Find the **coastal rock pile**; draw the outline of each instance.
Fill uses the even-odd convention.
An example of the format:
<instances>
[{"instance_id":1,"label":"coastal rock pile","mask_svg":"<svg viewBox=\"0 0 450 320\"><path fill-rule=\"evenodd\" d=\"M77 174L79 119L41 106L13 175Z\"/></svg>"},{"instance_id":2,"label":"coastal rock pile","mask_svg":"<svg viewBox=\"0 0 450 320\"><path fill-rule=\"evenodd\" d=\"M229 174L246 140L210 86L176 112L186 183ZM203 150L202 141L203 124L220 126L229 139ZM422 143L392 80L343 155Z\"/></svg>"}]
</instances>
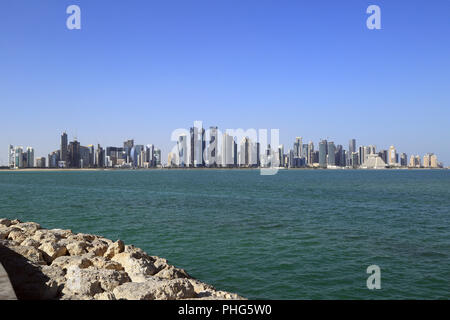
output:
<instances>
[{"instance_id":1,"label":"coastal rock pile","mask_svg":"<svg viewBox=\"0 0 450 320\"><path fill-rule=\"evenodd\" d=\"M150 256L142 250L131 245L126 245L120 240L114 241L95 235L79 233L75 234L68 230L56 229L48 230L33 222L22 222L18 220L0 219L0 261L8 273L18 299L47 299L110 300L123 299L136 300L171 299L243 299L236 294L220 291L209 285L192 278L185 270L169 265L166 259L155 256Z\"/></svg>"}]
</instances>

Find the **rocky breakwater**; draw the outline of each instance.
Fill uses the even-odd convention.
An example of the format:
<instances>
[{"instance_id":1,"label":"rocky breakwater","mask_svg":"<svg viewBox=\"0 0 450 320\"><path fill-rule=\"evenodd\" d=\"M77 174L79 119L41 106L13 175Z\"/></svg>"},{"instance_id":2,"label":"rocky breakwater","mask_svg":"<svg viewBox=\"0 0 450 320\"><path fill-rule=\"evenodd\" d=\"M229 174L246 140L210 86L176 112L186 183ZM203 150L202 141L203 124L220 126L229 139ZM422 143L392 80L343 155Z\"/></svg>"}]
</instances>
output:
<instances>
[{"instance_id":1,"label":"rocky breakwater","mask_svg":"<svg viewBox=\"0 0 450 320\"><path fill-rule=\"evenodd\" d=\"M136 300L175 299L243 299L235 294L217 290L213 287L193 278L184 270L169 264L166 259L149 255L141 249L125 244L120 240L114 241L95 235L79 233L75 234L69 230L55 229L50 230L41 228L40 224L33 222L22 222L18 220L0 219L0 261L8 273L13 287L19 299L50 299L115 300L121 299Z\"/></svg>"}]
</instances>

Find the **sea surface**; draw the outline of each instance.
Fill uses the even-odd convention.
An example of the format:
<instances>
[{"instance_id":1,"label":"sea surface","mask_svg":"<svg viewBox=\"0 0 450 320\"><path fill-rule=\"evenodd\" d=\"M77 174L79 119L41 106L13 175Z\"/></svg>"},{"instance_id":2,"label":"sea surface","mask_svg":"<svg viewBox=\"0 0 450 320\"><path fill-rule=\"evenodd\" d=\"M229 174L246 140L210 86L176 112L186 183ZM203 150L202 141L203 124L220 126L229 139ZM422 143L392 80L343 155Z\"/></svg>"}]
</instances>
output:
<instances>
[{"instance_id":1,"label":"sea surface","mask_svg":"<svg viewBox=\"0 0 450 320\"><path fill-rule=\"evenodd\" d=\"M450 299L450 170L283 170L273 176L261 176L257 170L147 170L59 172L0 172L0 217L39 222L44 228L63 228L78 232L98 234L114 240L119 239L142 248L150 254L167 258L170 263L187 270L191 275L220 289L235 292L247 298L260 299ZM366 268L377 264L381 270L381 290L368 290Z\"/></svg>"}]
</instances>

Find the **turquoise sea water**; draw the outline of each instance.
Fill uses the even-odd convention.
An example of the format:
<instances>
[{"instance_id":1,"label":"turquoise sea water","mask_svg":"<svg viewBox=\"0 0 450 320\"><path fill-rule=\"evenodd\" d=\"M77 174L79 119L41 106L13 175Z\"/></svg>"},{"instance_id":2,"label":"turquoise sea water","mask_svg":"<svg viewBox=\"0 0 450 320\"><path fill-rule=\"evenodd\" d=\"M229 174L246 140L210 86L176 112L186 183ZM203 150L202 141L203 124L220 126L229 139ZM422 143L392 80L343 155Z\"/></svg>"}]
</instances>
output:
<instances>
[{"instance_id":1,"label":"turquoise sea water","mask_svg":"<svg viewBox=\"0 0 450 320\"><path fill-rule=\"evenodd\" d=\"M171 264L184 268L193 276L224 290L238 293L248 298L267 299L450 299L450 170L425 171L392 170L374 171L284 170L273 176L260 176L258 170L147 170L138 171L28 172L0 172L0 216L38 222L45 228L66 228L79 232L99 234L114 240L118 238L142 248L150 254L167 258ZM366 286L366 268L373 263L381 267L381 290L368 290Z\"/></svg>"}]
</instances>

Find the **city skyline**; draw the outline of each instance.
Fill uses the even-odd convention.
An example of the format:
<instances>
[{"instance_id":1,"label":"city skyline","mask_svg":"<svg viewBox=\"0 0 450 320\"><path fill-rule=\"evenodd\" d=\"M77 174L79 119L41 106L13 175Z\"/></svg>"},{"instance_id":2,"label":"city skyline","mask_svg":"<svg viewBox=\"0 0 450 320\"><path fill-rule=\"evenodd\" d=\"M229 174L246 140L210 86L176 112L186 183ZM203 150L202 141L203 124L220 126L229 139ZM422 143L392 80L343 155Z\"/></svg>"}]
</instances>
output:
<instances>
[{"instance_id":1,"label":"city skyline","mask_svg":"<svg viewBox=\"0 0 450 320\"><path fill-rule=\"evenodd\" d=\"M350 140L354 140L359 141L359 139L349 138L348 141L339 141L329 136L323 136L315 140L309 138L305 136L302 136L304 142L315 142L319 147L319 142L323 140L329 141L333 141L336 146L341 145L345 146L345 150L349 150ZM28 147L32 147L37 157L47 157L47 155L56 150L55 147L51 148L46 151L42 151L30 143L7 143L4 149L11 145L22 147L25 151ZM422 149L426 152L418 152L406 150L400 146L396 149L400 149L403 152L409 155L419 155L422 157L427 154L439 154L439 162L443 163L446 167L450 163L444 160L440 153L435 150L431 150L428 148ZM170 139L171 134L168 134L169 138L165 144L159 146L162 156L161 164L166 164L168 161L167 157L176 143ZM377 147L377 150L388 149L393 144L397 146L399 145L395 143L380 146L379 144L369 142L367 143L361 143L361 146L373 146ZM292 138L286 137L283 138L282 131L280 131L280 144L284 146L290 146ZM9 161L8 156L4 153L0 153L0 166L8 166ZM85 143L85 145L91 145L113 146L117 145L117 141L111 144L102 143L102 139L94 139L97 143ZM123 137L123 141L127 140L142 141L142 139L129 138ZM72 139L81 142L77 135L72 135ZM236 128L230 130L241 130L244 132L249 129ZM143 141L155 141L150 138ZM357 152L359 144L355 146ZM103 139L106 141L111 141L111 139ZM67 129L62 131L67 134ZM219 149L217 153L222 153ZM408 164L410 159L408 157ZM219 126L213 126L217 128ZM48 142L44 143L48 145ZM158 145L155 142L154 145Z\"/></svg>"},{"instance_id":2,"label":"city skyline","mask_svg":"<svg viewBox=\"0 0 450 320\"><path fill-rule=\"evenodd\" d=\"M328 139L322 139L315 145L313 141L306 142L300 135L296 137L291 147L279 143L278 131L271 131L269 139L267 130L238 130L226 129L222 132L218 126L211 126L205 131L202 121L194 121L194 126L187 129L177 129L171 134L176 141L170 152L164 154L153 144L138 144L132 139L124 140L123 146L93 145L82 146L76 136L70 142L66 132L61 133L59 149L49 152L47 157L35 156L35 148L10 145L8 149L8 167L13 168L129 168L184 167L253 167L262 168L266 167L311 168L343 168L380 169L388 167L432 168L445 167L434 152L428 152L422 157L416 153L408 154L392 145L388 148L378 148L374 145L359 145L354 137L349 139L347 147Z\"/></svg>"},{"instance_id":3,"label":"city skyline","mask_svg":"<svg viewBox=\"0 0 450 320\"><path fill-rule=\"evenodd\" d=\"M113 145L130 138L140 141L150 141L161 148L163 155L170 151L172 130L196 119L225 128L280 128L280 143L290 146L292 137L302 134L305 139L317 142L328 138L345 146L349 138L356 136L360 145L376 145L388 149L392 143L408 154L436 153L444 163L450 164L450 132L447 127L450 116L450 95L447 88L450 81L450 45L447 39L450 29L448 22L449 2L376 1L381 9L382 30L369 30L366 25L368 3L356 1L341 3L320 1L311 3L287 0L282 6L275 2L247 1L218 2L206 1L168 3L143 1L133 3L78 0L82 15L82 30L67 30L65 10L71 1L45 1L37 3L21 0L0 3L0 29L7 30L0 41L2 48L0 84L2 120L0 134L1 151L12 145L33 146L37 154L46 155L55 149L54 136L66 130L70 136L92 144ZM0 152L0 165L6 165L8 160L4 152Z\"/></svg>"}]
</instances>

